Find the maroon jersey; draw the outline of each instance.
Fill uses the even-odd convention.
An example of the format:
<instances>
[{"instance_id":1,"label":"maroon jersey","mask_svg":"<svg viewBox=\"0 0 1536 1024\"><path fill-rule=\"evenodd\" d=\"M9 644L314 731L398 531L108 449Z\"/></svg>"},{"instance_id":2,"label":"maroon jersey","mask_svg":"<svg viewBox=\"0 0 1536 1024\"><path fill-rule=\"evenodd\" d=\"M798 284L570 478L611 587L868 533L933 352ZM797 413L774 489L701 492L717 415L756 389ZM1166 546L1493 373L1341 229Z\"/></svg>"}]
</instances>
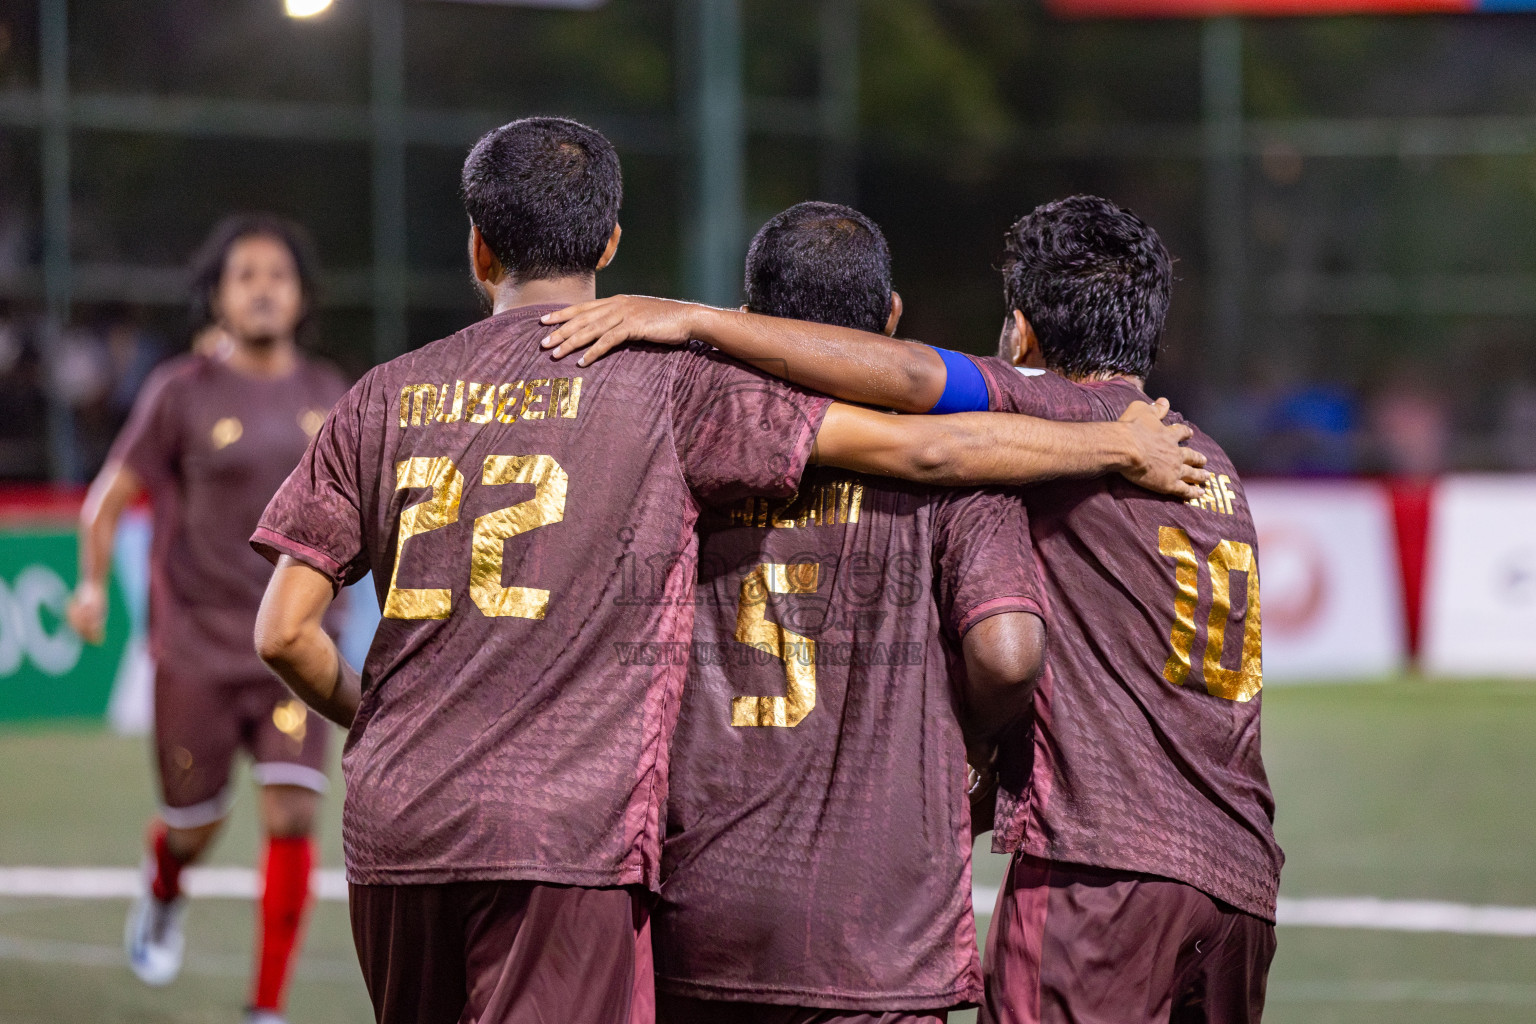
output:
<instances>
[{"instance_id":1,"label":"maroon jersey","mask_svg":"<svg viewBox=\"0 0 1536 1024\"><path fill-rule=\"evenodd\" d=\"M168 361L151 374L109 456L138 475L150 495L153 511L150 624L152 653L159 664L173 666L179 678L203 682L269 681L272 675L254 653L253 638L256 616L272 567L246 543L269 500L299 461L330 408L346 390L346 383L331 366L302 356L294 372L281 378L256 378L240 372L219 359L190 355Z\"/></svg>"},{"instance_id":2,"label":"maroon jersey","mask_svg":"<svg viewBox=\"0 0 1536 1024\"><path fill-rule=\"evenodd\" d=\"M653 918L659 988L677 995L858 1010L929 1009L979 1001L981 994L970 880L970 824L965 757L950 669L964 631L991 614L1038 610L1039 580L1029 551L1027 518L1016 496L991 492L942 492L871 478L815 469L789 503L752 499L706 518L701 545L700 607L672 766L661 902Z\"/></svg>"},{"instance_id":3,"label":"maroon jersey","mask_svg":"<svg viewBox=\"0 0 1536 1024\"><path fill-rule=\"evenodd\" d=\"M363 669L363 698L345 750L344 836L349 879L363 885L503 879L579 885L657 884L668 753L686 661L632 655L642 645L686 644L692 629L698 502L794 492L829 400L780 384L702 348L624 350L586 369L553 361L538 347L546 305L512 309L370 371L338 405L305 458L272 502L253 540L270 555L291 554L342 583L373 570L384 616Z\"/></svg>"},{"instance_id":4,"label":"maroon jersey","mask_svg":"<svg viewBox=\"0 0 1536 1024\"><path fill-rule=\"evenodd\" d=\"M1056 482L1024 489L1033 539L1048 596L1051 639L1047 672L1037 696L1032 743L1009 744L993 842L998 853L1019 850L1051 860L1151 874L1184 882L1251 914L1273 921L1282 855L1272 831L1273 800L1260 755L1261 661L1259 583L1255 529L1240 481L1227 455L1197 427L1189 445L1207 455L1212 476L1204 496L1187 504L1150 494L1116 476ZM1112 420L1145 394L1125 379L1079 385L1054 374L1020 371L999 359L979 359L994 409L1062 420Z\"/></svg>"}]
</instances>

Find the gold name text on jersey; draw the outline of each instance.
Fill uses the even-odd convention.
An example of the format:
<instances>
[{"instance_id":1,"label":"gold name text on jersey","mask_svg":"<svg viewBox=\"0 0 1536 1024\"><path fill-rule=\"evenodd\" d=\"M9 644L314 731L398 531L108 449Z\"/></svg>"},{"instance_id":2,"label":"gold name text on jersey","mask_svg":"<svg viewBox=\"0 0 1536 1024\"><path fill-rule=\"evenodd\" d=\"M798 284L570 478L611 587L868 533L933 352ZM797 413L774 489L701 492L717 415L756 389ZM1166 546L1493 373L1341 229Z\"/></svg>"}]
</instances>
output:
<instances>
[{"instance_id":1,"label":"gold name text on jersey","mask_svg":"<svg viewBox=\"0 0 1536 1024\"><path fill-rule=\"evenodd\" d=\"M1209 476L1204 486L1204 493L1198 497L1189 500L1187 504L1199 508L1227 515L1234 515L1233 501L1236 496L1231 484L1231 479L1227 474Z\"/></svg>"},{"instance_id":2,"label":"gold name text on jersey","mask_svg":"<svg viewBox=\"0 0 1536 1024\"><path fill-rule=\"evenodd\" d=\"M842 525L859 522L863 495L862 484L846 480L836 480L804 488L786 501L751 497L728 512L729 525L739 527L803 528L810 526Z\"/></svg>"},{"instance_id":3,"label":"gold name text on jersey","mask_svg":"<svg viewBox=\"0 0 1536 1024\"><path fill-rule=\"evenodd\" d=\"M578 376L500 383L483 383L460 380L439 385L430 383L408 384L401 389L399 419L400 427L462 422L485 424L495 421L508 425L518 419L577 418L583 379Z\"/></svg>"}]
</instances>

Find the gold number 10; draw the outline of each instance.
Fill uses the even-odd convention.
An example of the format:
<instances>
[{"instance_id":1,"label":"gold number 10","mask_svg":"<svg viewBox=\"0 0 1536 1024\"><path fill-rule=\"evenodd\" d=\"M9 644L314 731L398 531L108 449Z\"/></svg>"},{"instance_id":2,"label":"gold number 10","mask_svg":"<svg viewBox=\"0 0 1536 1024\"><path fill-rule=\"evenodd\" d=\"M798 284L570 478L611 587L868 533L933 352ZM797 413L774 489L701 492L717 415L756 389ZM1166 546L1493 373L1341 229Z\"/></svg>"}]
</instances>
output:
<instances>
[{"instance_id":1,"label":"gold number 10","mask_svg":"<svg viewBox=\"0 0 1536 1024\"><path fill-rule=\"evenodd\" d=\"M484 615L544 619L550 596L544 589L502 585L505 541L522 533L563 520L568 483L567 472L549 455L490 456L483 462L482 485L533 484L536 492L531 499L478 517L473 526L469 595ZM397 463L396 489L431 487L432 497L401 511L396 560L382 614L395 619L447 619L452 609L452 591L446 588L402 588L398 586L399 566L406 542L412 537L457 523L465 479L449 457L417 457Z\"/></svg>"},{"instance_id":2,"label":"gold number 10","mask_svg":"<svg viewBox=\"0 0 1536 1024\"><path fill-rule=\"evenodd\" d=\"M1262 687L1261 652L1261 616L1258 572L1252 547L1245 543L1222 539L1205 560L1211 588L1211 605L1206 624L1206 647L1202 664L1203 681L1208 694L1237 702L1248 702ZM1196 614L1199 602L1200 564L1187 531L1165 526L1159 529L1159 549L1162 555L1174 559L1176 587L1174 619L1170 637L1172 650L1164 665L1163 676L1171 685L1184 686L1189 680L1197 628ZM1237 670L1222 667L1226 629L1231 613L1231 574L1241 571L1247 577L1241 660Z\"/></svg>"}]
</instances>

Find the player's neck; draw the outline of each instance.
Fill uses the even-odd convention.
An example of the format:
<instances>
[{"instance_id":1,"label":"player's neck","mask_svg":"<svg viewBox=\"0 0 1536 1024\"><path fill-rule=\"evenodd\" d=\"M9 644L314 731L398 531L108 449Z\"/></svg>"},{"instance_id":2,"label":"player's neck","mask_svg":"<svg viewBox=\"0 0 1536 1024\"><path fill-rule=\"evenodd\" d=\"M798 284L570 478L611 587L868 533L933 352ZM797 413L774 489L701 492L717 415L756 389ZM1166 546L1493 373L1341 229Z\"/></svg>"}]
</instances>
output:
<instances>
[{"instance_id":1,"label":"player's neck","mask_svg":"<svg viewBox=\"0 0 1536 1024\"><path fill-rule=\"evenodd\" d=\"M296 369L298 361L297 345L292 338L277 338L257 340L237 340L221 353L222 361L232 369L247 376L261 378L280 378L288 375Z\"/></svg>"},{"instance_id":2,"label":"player's neck","mask_svg":"<svg viewBox=\"0 0 1536 1024\"><path fill-rule=\"evenodd\" d=\"M1128 374L1116 373L1101 373L1097 374L1068 375L1068 379L1080 384L1114 381L1124 381L1132 384L1140 390L1145 390L1145 379Z\"/></svg>"},{"instance_id":3,"label":"player's neck","mask_svg":"<svg viewBox=\"0 0 1536 1024\"><path fill-rule=\"evenodd\" d=\"M596 299L595 274L589 275L519 281L508 278L494 286L493 315L518 307L548 304L571 305Z\"/></svg>"}]
</instances>

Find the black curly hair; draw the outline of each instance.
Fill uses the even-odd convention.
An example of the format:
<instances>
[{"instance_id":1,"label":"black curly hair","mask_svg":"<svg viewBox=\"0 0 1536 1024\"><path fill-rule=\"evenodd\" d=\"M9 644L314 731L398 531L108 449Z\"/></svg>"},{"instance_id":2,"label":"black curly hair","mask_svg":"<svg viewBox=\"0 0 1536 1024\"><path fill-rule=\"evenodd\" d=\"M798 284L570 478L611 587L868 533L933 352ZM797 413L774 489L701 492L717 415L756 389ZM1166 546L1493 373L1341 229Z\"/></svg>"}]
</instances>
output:
<instances>
[{"instance_id":1,"label":"black curly hair","mask_svg":"<svg viewBox=\"0 0 1536 1024\"><path fill-rule=\"evenodd\" d=\"M1079 195L1042 205L1015 223L1008 232L1002 270L1009 312L1022 311L1038 336L1047 367L1074 379L1122 373L1144 379L1154 365L1169 303L1172 279L1171 258L1155 231L1130 211L1099 197Z\"/></svg>"}]
</instances>

